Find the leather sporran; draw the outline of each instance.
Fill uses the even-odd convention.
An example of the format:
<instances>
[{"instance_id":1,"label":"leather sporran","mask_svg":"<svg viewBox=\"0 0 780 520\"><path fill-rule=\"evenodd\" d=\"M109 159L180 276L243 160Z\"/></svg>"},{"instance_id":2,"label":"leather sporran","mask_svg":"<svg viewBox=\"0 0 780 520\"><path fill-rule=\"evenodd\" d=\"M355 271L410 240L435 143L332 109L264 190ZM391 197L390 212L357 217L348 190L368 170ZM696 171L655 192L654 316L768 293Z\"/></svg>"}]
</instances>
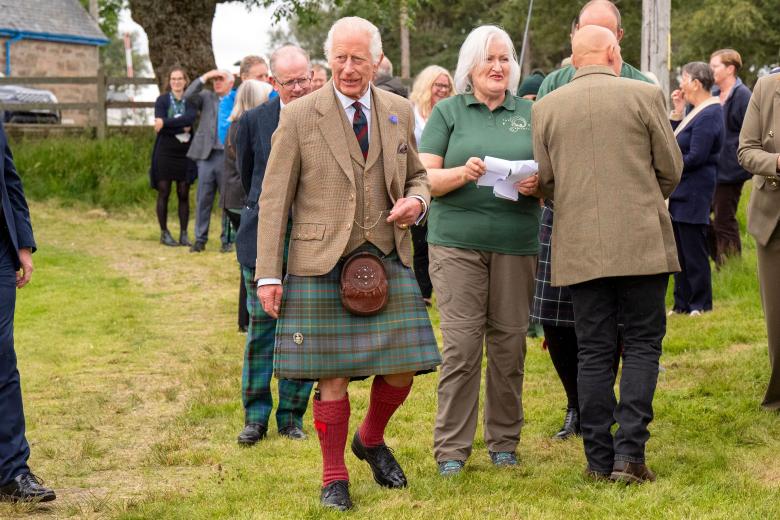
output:
<instances>
[{"instance_id":1,"label":"leather sporran","mask_svg":"<svg viewBox=\"0 0 780 520\"><path fill-rule=\"evenodd\" d=\"M383 310L388 300L388 283L387 276L383 262L377 255L366 251L356 253L347 258L342 268L340 283L341 302L345 309L351 313L360 316L369 316L377 314Z\"/></svg>"}]
</instances>

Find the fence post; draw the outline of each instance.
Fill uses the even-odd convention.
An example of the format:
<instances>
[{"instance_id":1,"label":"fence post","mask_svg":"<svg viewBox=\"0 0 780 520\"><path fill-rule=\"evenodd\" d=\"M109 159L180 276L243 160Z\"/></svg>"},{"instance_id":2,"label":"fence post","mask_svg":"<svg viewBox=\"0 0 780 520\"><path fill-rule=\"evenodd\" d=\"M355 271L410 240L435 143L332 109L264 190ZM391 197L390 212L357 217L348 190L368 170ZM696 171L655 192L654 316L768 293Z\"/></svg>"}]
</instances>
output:
<instances>
[{"instance_id":1,"label":"fence post","mask_svg":"<svg viewBox=\"0 0 780 520\"><path fill-rule=\"evenodd\" d=\"M98 140L103 140L106 138L107 128L106 92L107 90L107 81L102 63L97 70L97 123L96 127Z\"/></svg>"}]
</instances>

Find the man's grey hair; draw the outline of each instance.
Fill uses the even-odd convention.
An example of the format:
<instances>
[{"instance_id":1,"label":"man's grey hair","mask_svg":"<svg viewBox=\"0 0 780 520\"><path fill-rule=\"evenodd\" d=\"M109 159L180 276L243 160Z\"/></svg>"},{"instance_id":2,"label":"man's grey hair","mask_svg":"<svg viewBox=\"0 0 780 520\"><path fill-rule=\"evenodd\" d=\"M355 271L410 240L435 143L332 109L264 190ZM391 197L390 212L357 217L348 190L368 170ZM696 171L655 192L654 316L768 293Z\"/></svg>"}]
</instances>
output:
<instances>
[{"instance_id":1,"label":"man's grey hair","mask_svg":"<svg viewBox=\"0 0 780 520\"><path fill-rule=\"evenodd\" d=\"M385 56L384 56L378 67L378 74L393 77L393 66L391 61Z\"/></svg>"},{"instance_id":2,"label":"man's grey hair","mask_svg":"<svg viewBox=\"0 0 780 520\"><path fill-rule=\"evenodd\" d=\"M279 61L297 54L303 57L306 61L310 72L311 68L311 64L309 54L303 49L298 46L291 44L286 44L272 52L270 59L270 65L271 73L275 78L276 74L276 67Z\"/></svg>"},{"instance_id":3,"label":"man's grey hair","mask_svg":"<svg viewBox=\"0 0 780 520\"><path fill-rule=\"evenodd\" d=\"M459 54L458 61L454 77L456 92L461 93L472 93L474 88L471 76L474 69L486 61L489 46L495 38L506 44L510 55L510 65L508 89L512 94L516 93L520 79L520 68L513 43L509 35L501 28L491 25L483 25L472 30L462 45Z\"/></svg>"},{"instance_id":4,"label":"man's grey hair","mask_svg":"<svg viewBox=\"0 0 780 520\"><path fill-rule=\"evenodd\" d=\"M338 32L354 32L361 31L366 33L370 38L370 52L373 64L378 63L382 52L382 44L380 32L376 26L366 19L358 17L345 17L336 21L330 29L324 44L324 51L326 58L330 61L334 35Z\"/></svg>"}]
</instances>

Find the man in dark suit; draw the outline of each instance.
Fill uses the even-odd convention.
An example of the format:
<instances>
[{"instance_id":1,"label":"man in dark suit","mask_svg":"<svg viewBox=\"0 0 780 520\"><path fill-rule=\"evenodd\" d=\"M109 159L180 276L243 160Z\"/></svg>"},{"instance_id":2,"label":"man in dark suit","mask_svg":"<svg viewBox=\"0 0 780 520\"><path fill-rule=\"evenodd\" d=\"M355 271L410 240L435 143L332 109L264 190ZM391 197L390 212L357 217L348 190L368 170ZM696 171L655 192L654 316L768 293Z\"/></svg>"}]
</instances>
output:
<instances>
[{"instance_id":1,"label":"man in dark suit","mask_svg":"<svg viewBox=\"0 0 780 520\"><path fill-rule=\"evenodd\" d=\"M278 125L280 112L284 106L309 93L311 88L311 70L308 55L298 47L287 45L274 52L271 58L272 83L279 96L265 104L248 111L240 120L236 139L237 161L244 188L248 194L246 206L242 214L236 240L237 255L247 287L247 306L250 316L242 378L242 399L245 411L245 427L238 437L238 444L253 445L266 435L273 402L270 385L272 376L274 342L276 321L265 313L258 299L254 284L257 249L258 201L271 146L271 137ZM312 383L281 379L279 386L279 403L276 415L277 426L280 434L292 439L303 439L307 437L302 429L302 419L308 404Z\"/></svg>"},{"instance_id":2,"label":"man in dark suit","mask_svg":"<svg viewBox=\"0 0 780 520\"><path fill-rule=\"evenodd\" d=\"M3 128L0 121L0 146L3 150L3 160L0 166L0 194L2 201L0 212L0 500L50 501L56 498L55 492L42 486L37 478L31 473L27 463L30 451L25 436L25 425L19 374L17 368L13 340L13 324L16 294L16 289L23 287L30 281L33 269L32 254L36 248L27 204L24 195L21 180L16 171Z\"/></svg>"}]
</instances>

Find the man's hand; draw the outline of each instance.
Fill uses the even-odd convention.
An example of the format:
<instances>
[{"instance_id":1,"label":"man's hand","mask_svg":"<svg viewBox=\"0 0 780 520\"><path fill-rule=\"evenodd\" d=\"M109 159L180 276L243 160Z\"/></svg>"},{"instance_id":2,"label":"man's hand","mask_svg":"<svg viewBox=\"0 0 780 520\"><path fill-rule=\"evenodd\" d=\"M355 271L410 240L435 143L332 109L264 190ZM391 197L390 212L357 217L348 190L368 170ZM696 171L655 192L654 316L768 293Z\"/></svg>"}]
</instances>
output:
<instances>
[{"instance_id":1,"label":"man's hand","mask_svg":"<svg viewBox=\"0 0 780 520\"><path fill-rule=\"evenodd\" d=\"M486 173L486 166L483 160L477 157L470 157L464 166L460 168L461 181L464 185L470 182L475 182Z\"/></svg>"},{"instance_id":2,"label":"man's hand","mask_svg":"<svg viewBox=\"0 0 780 520\"><path fill-rule=\"evenodd\" d=\"M163 126L163 119L161 118L155 118L154 124L154 128L155 132L159 133Z\"/></svg>"},{"instance_id":3,"label":"man's hand","mask_svg":"<svg viewBox=\"0 0 780 520\"><path fill-rule=\"evenodd\" d=\"M31 279L33 269L32 254L32 250L28 248L20 248L18 254L21 265L20 269L16 274L16 284L17 288L23 288Z\"/></svg>"},{"instance_id":4,"label":"man's hand","mask_svg":"<svg viewBox=\"0 0 780 520\"><path fill-rule=\"evenodd\" d=\"M258 297L265 312L271 317L278 320L281 305L283 289L281 284L261 285L257 290Z\"/></svg>"},{"instance_id":5,"label":"man's hand","mask_svg":"<svg viewBox=\"0 0 780 520\"><path fill-rule=\"evenodd\" d=\"M538 176L539 175L535 174L518 182L514 185L519 193L525 196L531 196L540 197L541 195L538 190L539 186L539 181Z\"/></svg>"},{"instance_id":6,"label":"man's hand","mask_svg":"<svg viewBox=\"0 0 780 520\"><path fill-rule=\"evenodd\" d=\"M400 229L405 229L416 223L423 209L423 206L419 199L410 197L408 198L398 198L386 220L389 224L394 222Z\"/></svg>"}]
</instances>

